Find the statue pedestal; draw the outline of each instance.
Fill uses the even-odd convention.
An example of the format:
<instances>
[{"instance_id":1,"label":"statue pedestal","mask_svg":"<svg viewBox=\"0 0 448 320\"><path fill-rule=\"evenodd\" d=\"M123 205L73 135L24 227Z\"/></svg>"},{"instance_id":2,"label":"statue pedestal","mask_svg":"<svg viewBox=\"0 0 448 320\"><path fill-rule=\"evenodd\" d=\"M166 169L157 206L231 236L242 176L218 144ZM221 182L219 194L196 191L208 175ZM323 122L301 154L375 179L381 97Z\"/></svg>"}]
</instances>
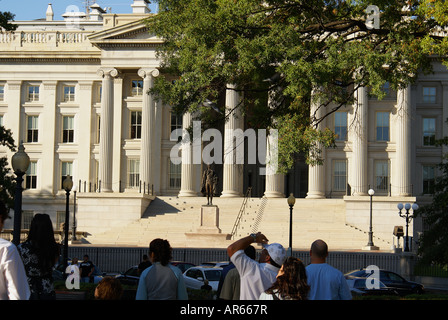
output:
<instances>
[{"instance_id":1,"label":"statue pedestal","mask_svg":"<svg viewBox=\"0 0 448 320\"><path fill-rule=\"evenodd\" d=\"M221 233L221 229L219 227L219 208L215 205L204 205L201 207L200 218L200 225L197 229L197 232L185 233L187 240L187 247L222 247L226 245L225 240L230 240L230 234L225 234Z\"/></svg>"}]
</instances>

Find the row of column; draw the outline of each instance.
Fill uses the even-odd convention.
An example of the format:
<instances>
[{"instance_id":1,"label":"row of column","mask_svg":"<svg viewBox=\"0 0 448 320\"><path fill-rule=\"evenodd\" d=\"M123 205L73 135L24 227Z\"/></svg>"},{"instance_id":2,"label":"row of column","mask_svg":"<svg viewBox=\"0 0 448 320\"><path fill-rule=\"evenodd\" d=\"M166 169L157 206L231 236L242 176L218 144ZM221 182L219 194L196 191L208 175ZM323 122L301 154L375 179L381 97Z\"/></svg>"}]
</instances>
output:
<instances>
[{"instance_id":1,"label":"row of column","mask_svg":"<svg viewBox=\"0 0 448 320\"><path fill-rule=\"evenodd\" d=\"M155 123L160 117L160 106L157 111L157 104L152 95L147 93L153 86L155 77L159 76L159 70L152 68L143 68L138 71L138 75L143 78L142 119L140 166L140 181L146 186L153 185L155 192L159 189L158 183L160 175L160 169L154 169L157 165L160 166L160 154L155 154L154 144L160 138L155 129ZM114 80L119 74L118 70L114 68L102 68L98 70L97 74L102 77L102 88L101 111L99 169L98 173L102 192L113 192L113 160L115 151L113 147L114 133L114 101L120 101L114 98Z\"/></svg>"},{"instance_id":2,"label":"row of column","mask_svg":"<svg viewBox=\"0 0 448 320\"><path fill-rule=\"evenodd\" d=\"M352 135L352 152L351 165L349 177L349 183L352 191L352 195L361 196L368 194L368 101L367 88L361 87L354 92L354 100L353 111L354 117L351 125ZM397 136L396 143L396 157L394 166L397 188L397 196L411 196L411 182L410 180L411 168L411 89L409 85L408 87L398 90L397 95L397 123L396 132ZM306 198L325 198L325 177L331 178L331 173L326 174L324 165L309 166L309 190ZM311 114L316 114L317 120L323 116L323 110L319 110L319 103L313 103L311 107ZM323 121L318 124L318 129L323 129L325 125ZM322 153L323 158L325 158L325 151L323 148Z\"/></svg>"},{"instance_id":3,"label":"row of column","mask_svg":"<svg viewBox=\"0 0 448 320\"><path fill-rule=\"evenodd\" d=\"M236 151L237 147L235 138L235 132L244 128L244 123L240 105L241 101L241 96L237 89L234 85L230 84L226 92L225 109L226 107L226 120L224 130L224 138L223 189L221 197L239 197L243 195L243 164L236 158L238 154ZM178 196L198 196L198 193L195 189L195 175L200 174L199 170L195 170L195 166L192 159L192 147L191 143L186 143L182 145L182 160L181 183L181 189ZM266 181L265 197L284 197L284 175L277 174L275 170L270 170L270 161L275 161L274 156L279 151L272 148L275 137L267 136ZM191 114L186 113L183 117L183 129L188 129L191 125L192 119Z\"/></svg>"}]
</instances>

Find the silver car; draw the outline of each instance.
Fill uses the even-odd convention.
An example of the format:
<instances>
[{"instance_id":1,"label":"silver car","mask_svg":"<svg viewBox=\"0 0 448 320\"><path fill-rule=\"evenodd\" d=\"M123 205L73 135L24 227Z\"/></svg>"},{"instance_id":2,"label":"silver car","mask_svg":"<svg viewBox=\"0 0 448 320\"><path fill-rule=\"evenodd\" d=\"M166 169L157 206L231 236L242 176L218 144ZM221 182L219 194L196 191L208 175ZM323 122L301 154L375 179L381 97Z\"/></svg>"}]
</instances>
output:
<instances>
[{"instance_id":1,"label":"silver car","mask_svg":"<svg viewBox=\"0 0 448 320\"><path fill-rule=\"evenodd\" d=\"M198 266L196 267L192 267L185 271L183 275L186 287L193 289L200 289L204 284L204 280L208 280L209 284L215 292L217 290L222 271L222 268L218 267L202 266Z\"/></svg>"}]
</instances>

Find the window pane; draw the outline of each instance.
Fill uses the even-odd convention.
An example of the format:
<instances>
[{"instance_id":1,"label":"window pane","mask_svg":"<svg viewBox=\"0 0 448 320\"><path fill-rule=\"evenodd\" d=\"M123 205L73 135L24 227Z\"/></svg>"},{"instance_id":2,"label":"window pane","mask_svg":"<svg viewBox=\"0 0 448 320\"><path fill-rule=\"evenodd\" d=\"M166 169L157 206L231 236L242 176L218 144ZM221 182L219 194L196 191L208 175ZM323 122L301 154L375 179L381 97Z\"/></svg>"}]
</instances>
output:
<instances>
[{"instance_id":1,"label":"window pane","mask_svg":"<svg viewBox=\"0 0 448 320\"><path fill-rule=\"evenodd\" d=\"M423 166L423 190L423 194L430 194L434 193L435 175L435 167L433 166Z\"/></svg>"},{"instance_id":2,"label":"window pane","mask_svg":"<svg viewBox=\"0 0 448 320\"><path fill-rule=\"evenodd\" d=\"M378 112L376 116L376 140L379 141L389 141L389 113L387 112Z\"/></svg>"},{"instance_id":3,"label":"window pane","mask_svg":"<svg viewBox=\"0 0 448 320\"><path fill-rule=\"evenodd\" d=\"M435 125L436 127L435 120L437 119L431 118L424 118L423 121L423 145L428 146L435 145L435 136L436 130Z\"/></svg>"},{"instance_id":4,"label":"window pane","mask_svg":"<svg viewBox=\"0 0 448 320\"><path fill-rule=\"evenodd\" d=\"M133 139L140 139L141 137L141 123L142 121L141 116L141 112L139 111L132 111L131 114L131 119L130 138Z\"/></svg>"},{"instance_id":5,"label":"window pane","mask_svg":"<svg viewBox=\"0 0 448 320\"><path fill-rule=\"evenodd\" d=\"M347 180L347 165L346 160L335 160L333 164L333 191L344 191L346 190Z\"/></svg>"},{"instance_id":6,"label":"window pane","mask_svg":"<svg viewBox=\"0 0 448 320\"><path fill-rule=\"evenodd\" d=\"M337 135L336 140L343 141L347 140L347 112L336 112L335 115L335 134Z\"/></svg>"},{"instance_id":7,"label":"window pane","mask_svg":"<svg viewBox=\"0 0 448 320\"><path fill-rule=\"evenodd\" d=\"M389 187L389 165L388 161L378 161L380 162L376 162L375 175L375 187L376 191L385 192L387 192Z\"/></svg>"},{"instance_id":8,"label":"window pane","mask_svg":"<svg viewBox=\"0 0 448 320\"><path fill-rule=\"evenodd\" d=\"M128 180L128 186L132 188L138 187L140 178L139 179L140 160L136 160L132 159L133 160L129 160L129 166L128 173L129 171Z\"/></svg>"},{"instance_id":9,"label":"window pane","mask_svg":"<svg viewBox=\"0 0 448 320\"><path fill-rule=\"evenodd\" d=\"M428 103L435 103L436 101L436 88L434 87L423 87L423 102Z\"/></svg>"}]
</instances>

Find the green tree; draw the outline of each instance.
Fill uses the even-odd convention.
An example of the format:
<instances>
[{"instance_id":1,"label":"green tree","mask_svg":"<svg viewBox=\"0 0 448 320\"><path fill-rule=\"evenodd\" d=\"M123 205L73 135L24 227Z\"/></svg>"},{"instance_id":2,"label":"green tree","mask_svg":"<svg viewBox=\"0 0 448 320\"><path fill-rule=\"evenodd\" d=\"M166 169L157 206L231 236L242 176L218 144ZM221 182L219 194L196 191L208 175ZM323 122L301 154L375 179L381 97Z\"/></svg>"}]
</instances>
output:
<instances>
[{"instance_id":1,"label":"green tree","mask_svg":"<svg viewBox=\"0 0 448 320\"><path fill-rule=\"evenodd\" d=\"M435 181L433 197L431 203L420 207L416 212L416 216L423 217L425 229L419 240L419 252L423 264L430 264L434 263L443 266L448 266L448 178L448 154L444 154L443 161L439 166L440 174ZM437 142L438 146L448 146L448 137L445 137Z\"/></svg>"},{"instance_id":2,"label":"green tree","mask_svg":"<svg viewBox=\"0 0 448 320\"><path fill-rule=\"evenodd\" d=\"M10 21L12 21L14 19L15 15L10 12L1 12L0 10L0 32L2 31L2 27L5 31L13 31L17 29L17 25L11 24Z\"/></svg>"},{"instance_id":3,"label":"green tree","mask_svg":"<svg viewBox=\"0 0 448 320\"><path fill-rule=\"evenodd\" d=\"M8 208L13 208L13 202L14 190L16 185L15 181L13 177L12 171L9 167L8 160L6 156L0 158L0 199L6 204ZM15 151L15 147L14 140L12 136L12 132L0 125L0 145L7 147L10 151Z\"/></svg>"},{"instance_id":4,"label":"green tree","mask_svg":"<svg viewBox=\"0 0 448 320\"><path fill-rule=\"evenodd\" d=\"M384 97L383 86L387 81L395 91L414 81L420 72L431 72L430 55L446 56L448 45L447 39L439 31L447 25L448 4L443 0L399 1L394 0L362 1L324 0L309 1L302 0L157 0L160 12L147 20L150 31L165 40L158 53L162 61L162 71L168 76L158 78L153 91L173 106L176 112L195 111L203 120L216 119L221 114L222 121L226 115L222 108L226 88L233 83L244 98L240 106L248 124L255 128L278 128L280 137L288 136L293 139L282 139L279 146L279 158L282 171L287 170L293 162L292 157L297 152L304 152L309 155L308 163L321 162L316 148L320 143L327 147L333 144L334 136L329 130L317 131L317 124L324 118L345 104L352 103L354 90L361 86L369 86L371 94L380 98ZM376 5L380 10L375 21L379 21L378 29L365 22L373 14L366 11L369 5ZM325 108L324 117L310 116L311 96L320 108ZM203 104L207 99L221 108L221 113L215 113Z\"/></svg>"}]
</instances>

